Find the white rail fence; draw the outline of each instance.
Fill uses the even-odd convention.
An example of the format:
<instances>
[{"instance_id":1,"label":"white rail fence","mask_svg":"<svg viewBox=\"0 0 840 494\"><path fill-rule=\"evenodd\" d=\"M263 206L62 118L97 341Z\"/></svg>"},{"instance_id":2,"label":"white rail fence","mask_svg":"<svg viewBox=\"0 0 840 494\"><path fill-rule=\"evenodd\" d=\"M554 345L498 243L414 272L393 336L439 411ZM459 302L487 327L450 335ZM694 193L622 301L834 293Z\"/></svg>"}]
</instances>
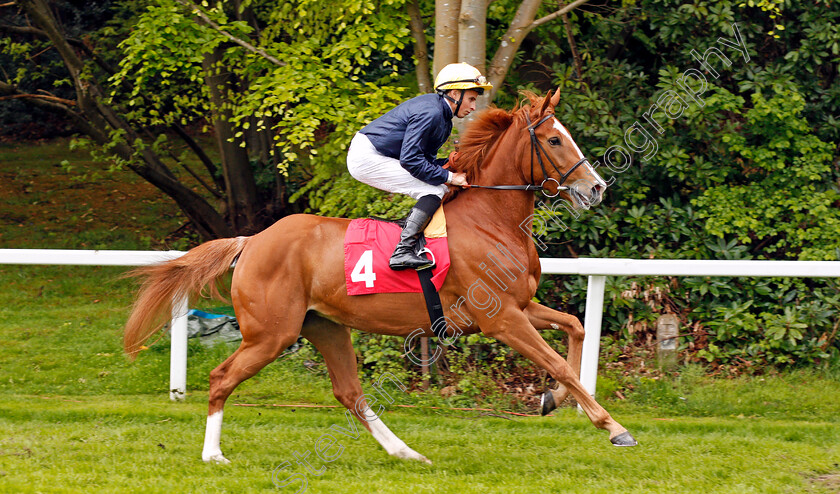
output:
<instances>
[{"instance_id":1,"label":"white rail fence","mask_svg":"<svg viewBox=\"0 0 840 494\"><path fill-rule=\"evenodd\" d=\"M582 360L581 381L590 394L595 394L606 276L698 276L721 277L800 277L813 278L840 277L840 261L774 261L752 260L651 260L580 258L576 259L554 258L541 258L542 272L546 274L589 276L584 321L585 335ZM54 265L139 266L173 259L184 255L183 251L133 251L101 250L97 251L40 249L0 249L0 264L37 265ZM171 328L170 394L171 400L183 400L186 390L187 346L187 300L174 300Z\"/></svg>"}]
</instances>

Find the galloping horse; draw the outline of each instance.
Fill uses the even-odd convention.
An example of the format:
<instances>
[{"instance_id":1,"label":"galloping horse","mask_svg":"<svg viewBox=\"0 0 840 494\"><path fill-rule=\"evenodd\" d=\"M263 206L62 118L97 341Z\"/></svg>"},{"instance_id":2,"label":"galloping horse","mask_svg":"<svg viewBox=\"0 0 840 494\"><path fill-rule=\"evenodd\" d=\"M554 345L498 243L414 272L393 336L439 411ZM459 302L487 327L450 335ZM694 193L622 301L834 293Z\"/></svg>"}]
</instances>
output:
<instances>
[{"instance_id":1,"label":"galloping horse","mask_svg":"<svg viewBox=\"0 0 840 494\"><path fill-rule=\"evenodd\" d=\"M358 376L350 328L386 335L406 336L430 322L420 293L390 293L348 297L344 280L343 239L350 220L293 214L254 236L213 240L196 247L180 258L137 270L144 281L124 333L125 350L132 358L170 315L172 297L198 292L208 285L217 296L215 283L235 264L231 285L231 299L243 337L240 347L210 374L209 407L202 460L228 464L219 447L224 403L234 389L280 355L301 335L311 341L324 357L336 399L349 409L391 456L431 462L407 446L366 406ZM550 409L571 393L596 427L607 430L612 444L633 447L636 439L590 396L578 379L584 330L577 318L532 302L542 272L531 232L537 183L553 189L581 209L599 203L606 185L588 163L564 126L553 116L560 92L540 98L528 92L530 103L509 112L499 109L487 109L472 123L462 139L460 155L453 168L466 173L470 184L497 186L515 182L519 190L466 189L444 201L451 261L450 271L440 291L446 318L464 334L481 332L506 344L544 369L559 383L557 388L543 396ZM569 334L569 361L564 360L537 332L557 328ZM488 252L495 253L496 273L487 267ZM484 286L483 302L469 287ZM535 171L534 156L540 165Z\"/></svg>"}]
</instances>

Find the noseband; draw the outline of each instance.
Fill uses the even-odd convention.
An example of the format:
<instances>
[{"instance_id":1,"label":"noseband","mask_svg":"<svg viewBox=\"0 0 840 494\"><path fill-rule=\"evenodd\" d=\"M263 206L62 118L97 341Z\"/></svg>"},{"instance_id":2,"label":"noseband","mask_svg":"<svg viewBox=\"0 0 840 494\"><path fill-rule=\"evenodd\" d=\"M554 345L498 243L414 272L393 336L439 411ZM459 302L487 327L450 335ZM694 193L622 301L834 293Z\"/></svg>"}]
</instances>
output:
<instances>
[{"instance_id":1,"label":"noseband","mask_svg":"<svg viewBox=\"0 0 840 494\"><path fill-rule=\"evenodd\" d=\"M530 163L530 174L531 184L523 185L508 185L488 186L470 185L469 188L481 188L503 190L511 190L542 191L548 197L555 197L562 191L570 188L562 185L568 178L579 166L588 161L586 158L581 159L568 170L565 174L560 171L537 138L535 132L536 128L555 116L551 113L546 115L540 120L532 125L528 113L525 113L525 118L528 125L527 130L530 135L531 144ZM545 178L540 185L534 184L534 157L535 153L539 165ZM557 173L561 175L560 180L548 177L548 173L543 160L543 155ZM550 181L555 182L557 191L553 194L547 194L545 184Z\"/></svg>"}]
</instances>

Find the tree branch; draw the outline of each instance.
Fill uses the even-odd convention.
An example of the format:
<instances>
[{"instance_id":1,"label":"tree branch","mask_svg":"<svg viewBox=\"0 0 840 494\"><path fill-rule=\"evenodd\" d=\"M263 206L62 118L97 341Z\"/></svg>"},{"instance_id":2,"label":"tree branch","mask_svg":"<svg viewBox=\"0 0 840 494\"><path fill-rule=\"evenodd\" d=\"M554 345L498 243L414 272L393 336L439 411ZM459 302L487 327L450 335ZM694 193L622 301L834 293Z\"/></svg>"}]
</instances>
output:
<instances>
[{"instance_id":1,"label":"tree branch","mask_svg":"<svg viewBox=\"0 0 840 494\"><path fill-rule=\"evenodd\" d=\"M588 2L590 0L577 0L549 15L533 21L542 0L522 0L515 15L502 39L502 43L496 52L487 71L489 79L493 86L489 93L489 100L491 101L502 84L524 38L535 28L571 11L577 7Z\"/></svg>"},{"instance_id":2,"label":"tree branch","mask_svg":"<svg viewBox=\"0 0 840 494\"><path fill-rule=\"evenodd\" d=\"M555 12L544 17L536 20L532 22L528 28L529 31L541 25L551 21L558 17L563 15L575 9L575 8L588 2L590 0L577 0Z\"/></svg>"},{"instance_id":3,"label":"tree branch","mask_svg":"<svg viewBox=\"0 0 840 494\"><path fill-rule=\"evenodd\" d=\"M9 3L0 4L0 7L7 7L16 5L16 3L14 2L7 2Z\"/></svg>"},{"instance_id":4,"label":"tree branch","mask_svg":"<svg viewBox=\"0 0 840 494\"><path fill-rule=\"evenodd\" d=\"M15 25L0 24L0 32L5 32L13 34L36 35L34 36L45 37L47 36L45 32L41 30L32 27L14 26Z\"/></svg>"},{"instance_id":5,"label":"tree branch","mask_svg":"<svg viewBox=\"0 0 840 494\"><path fill-rule=\"evenodd\" d=\"M578 80L584 81L584 78L581 57L577 49L575 40L574 38L572 26L567 14L563 13L561 16L564 24L568 42L572 53Z\"/></svg>"},{"instance_id":6,"label":"tree branch","mask_svg":"<svg viewBox=\"0 0 840 494\"><path fill-rule=\"evenodd\" d=\"M87 54L104 70L109 74L113 74L117 71L112 67L81 40L73 38L66 38L66 41L71 45L79 48ZM46 32L37 28L0 24L0 32L5 32L14 34L29 35L49 39Z\"/></svg>"},{"instance_id":7,"label":"tree branch","mask_svg":"<svg viewBox=\"0 0 840 494\"><path fill-rule=\"evenodd\" d=\"M18 94L0 96L0 101L5 100L22 98L35 99L42 99L59 103L70 106L75 106L77 102L54 96L31 94L22 93Z\"/></svg>"},{"instance_id":8,"label":"tree branch","mask_svg":"<svg viewBox=\"0 0 840 494\"><path fill-rule=\"evenodd\" d=\"M235 43L279 66L285 66L286 64L269 54L264 50L254 46L248 42L234 36L223 29L218 24L213 21L196 5L188 0L175 0L180 4L190 9L208 26L215 30Z\"/></svg>"},{"instance_id":9,"label":"tree branch","mask_svg":"<svg viewBox=\"0 0 840 494\"><path fill-rule=\"evenodd\" d=\"M65 104L42 98L24 98L24 101L32 105L48 111L59 113L66 116L77 126L79 130L89 135L95 139L100 139L105 143L108 139L95 128L91 126L85 118ZM16 95L21 94L15 86L0 81L0 95Z\"/></svg>"},{"instance_id":10,"label":"tree branch","mask_svg":"<svg viewBox=\"0 0 840 494\"><path fill-rule=\"evenodd\" d=\"M75 106L77 102L53 96L21 93L16 86L0 81L0 100L19 99L17 98L25 99L36 105L54 110L59 110L65 112L69 110L68 106Z\"/></svg>"},{"instance_id":11,"label":"tree branch","mask_svg":"<svg viewBox=\"0 0 840 494\"><path fill-rule=\"evenodd\" d=\"M211 177L215 177L218 172L218 167L209 157L198 143L179 125L176 124L171 127L195 154L205 167ZM224 180L214 180L217 186L222 189L224 188Z\"/></svg>"}]
</instances>

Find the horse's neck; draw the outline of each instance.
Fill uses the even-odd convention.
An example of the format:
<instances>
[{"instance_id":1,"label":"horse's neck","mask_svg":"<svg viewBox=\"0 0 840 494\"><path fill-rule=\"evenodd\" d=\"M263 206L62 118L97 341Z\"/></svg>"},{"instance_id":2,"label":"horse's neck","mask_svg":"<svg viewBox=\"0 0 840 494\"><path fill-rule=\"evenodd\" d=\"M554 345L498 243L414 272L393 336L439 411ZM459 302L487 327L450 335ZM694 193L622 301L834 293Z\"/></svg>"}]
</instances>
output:
<instances>
[{"instance_id":1,"label":"horse's neck","mask_svg":"<svg viewBox=\"0 0 840 494\"><path fill-rule=\"evenodd\" d=\"M534 193L516 190L470 189L461 192L448 204L447 215L461 223L470 231L474 231L494 243L501 242L505 245L516 246L521 254L534 248L531 231L534 212ZM523 184L528 181L522 174L520 166L514 162L524 154L523 146L527 145L520 141L517 129L513 128L503 133L484 158L484 162L471 181L474 185L500 185Z\"/></svg>"},{"instance_id":2,"label":"horse's neck","mask_svg":"<svg viewBox=\"0 0 840 494\"><path fill-rule=\"evenodd\" d=\"M458 221L470 231L477 232L495 243L500 241L506 245L516 244L526 250L532 246L531 232L534 209L534 194L530 192L514 190L471 189L463 192L447 204L447 215L450 221ZM475 182L480 185L490 185L490 183ZM499 182L492 185L503 184Z\"/></svg>"},{"instance_id":3,"label":"horse's neck","mask_svg":"<svg viewBox=\"0 0 840 494\"><path fill-rule=\"evenodd\" d=\"M534 193L514 190L471 189L461 192L452 202L454 207L457 203L459 216L473 223L483 230L489 225L495 225L500 232L519 236L526 235L530 242L531 222L534 212ZM504 133L499 141L492 147L484 158L484 165L476 172L472 182L476 185L508 185L525 183L526 179L521 174L521 168L512 163L521 153L520 145L514 132L509 131Z\"/></svg>"},{"instance_id":4,"label":"horse's neck","mask_svg":"<svg viewBox=\"0 0 840 494\"><path fill-rule=\"evenodd\" d=\"M470 222L483 225L492 224L504 230L520 230L519 226L524 222L529 222L534 213L534 194L531 192L511 190L472 189L462 192L449 203L458 216Z\"/></svg>"}]
</instances>

